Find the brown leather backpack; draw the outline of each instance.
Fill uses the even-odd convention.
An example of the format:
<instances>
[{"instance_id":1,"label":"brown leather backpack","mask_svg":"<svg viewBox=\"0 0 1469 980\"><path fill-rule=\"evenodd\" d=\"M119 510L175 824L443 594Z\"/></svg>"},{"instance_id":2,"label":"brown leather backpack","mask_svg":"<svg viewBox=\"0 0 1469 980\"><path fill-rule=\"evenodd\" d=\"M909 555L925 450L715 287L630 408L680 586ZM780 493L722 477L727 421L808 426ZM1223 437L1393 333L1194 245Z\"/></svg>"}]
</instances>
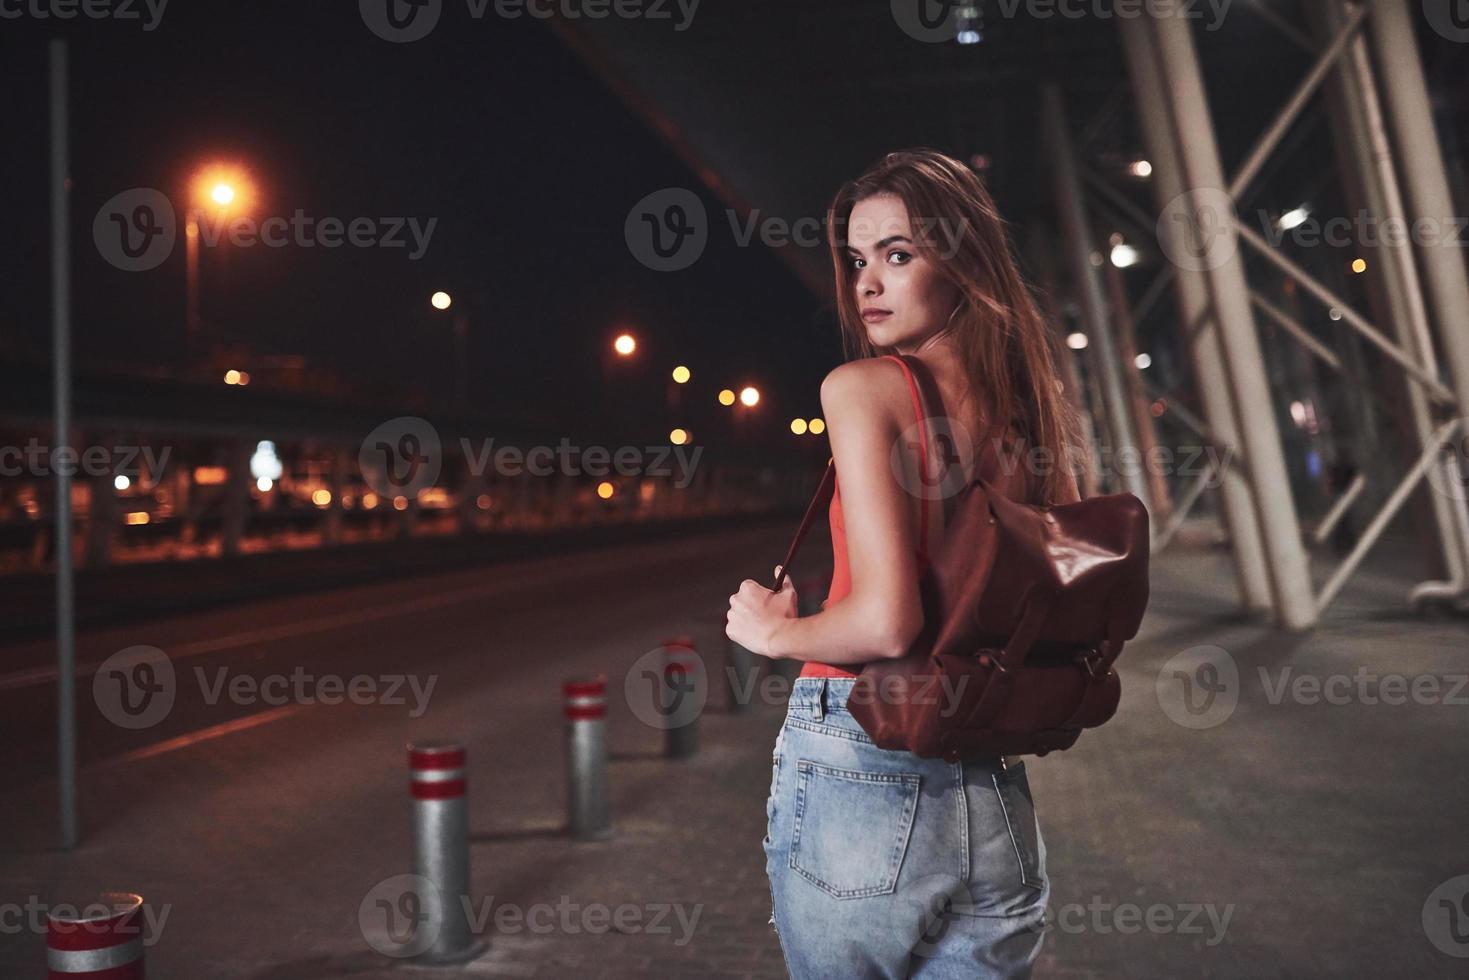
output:
<instances>
[{"instance_id":1,"label":"brown leather backpack","mask_svg":"<svg viewBox=\"0 0 1469 980\"><path fill-rule=\"evenodd\" d=\"M1072 747L1083 728L1098 727L1113 716L1120 700L1120 683L1113 665L1125 642L1136 635L1148 600L1149 516L1137 496L1122 493L1049 506L1034 505L1006 494L1024 497L1031 483L1017 462L1001 473L997 439L987 437L977 452L972 478L954 494L943 538L924 570L920 585L925 617L924 629L905 656L864 664L847 700L847 709L880 748L905 750L924 758L958 759L1045 753ZM918 427L921 458L930 460L929 420L943 417L943 400L926 366L912 355L887 355L907 364L922 401ZM830 462L774 582L776 592L814 516L830 501L835 482L834 464Z\"/></svg>"}]
</instances>

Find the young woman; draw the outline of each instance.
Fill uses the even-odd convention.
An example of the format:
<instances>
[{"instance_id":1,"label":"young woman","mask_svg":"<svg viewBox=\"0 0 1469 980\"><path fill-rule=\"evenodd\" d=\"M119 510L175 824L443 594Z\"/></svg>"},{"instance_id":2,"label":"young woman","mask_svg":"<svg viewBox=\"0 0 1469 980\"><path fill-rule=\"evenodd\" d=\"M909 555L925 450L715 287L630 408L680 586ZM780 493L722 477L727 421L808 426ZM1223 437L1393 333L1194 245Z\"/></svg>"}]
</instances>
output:
<instances>
[{"instance_id":1,"label":"young woman","mask_svg":"<svg viewBox=\"0 0 1469 980\"><path fill-rule=\"evenodd\" d=\"M731 598L726 635L756 653L805 661L774 749L765 850L773 900L772 919L792 978L1027 978L1040 949L1050 888L1042 839L1023 763L1005 758L947 761L877 748L844 707L862 663L905 654L924 626L919 584L924 562L943 535L946 511L982 452L1004 452L1004 493L1036 503L1063 503L1079 499L1068 461L1078 428L1057 379L1053 341L1008 247L1004 225L980 179L965 164L931 149L891 153L838 192L827 216L841 327L852 359L827 374L820 391L838 483L829 511L835 571L821 612L797 619L797 596L788 578L779 594L748 578ZM917 390L908 368L894 353L914 355L931 371L947 417L928 420L930 459L919 460ZM1010 422L1004 445L978 438L1001 420Z\"/></svg>"}]
</instances>

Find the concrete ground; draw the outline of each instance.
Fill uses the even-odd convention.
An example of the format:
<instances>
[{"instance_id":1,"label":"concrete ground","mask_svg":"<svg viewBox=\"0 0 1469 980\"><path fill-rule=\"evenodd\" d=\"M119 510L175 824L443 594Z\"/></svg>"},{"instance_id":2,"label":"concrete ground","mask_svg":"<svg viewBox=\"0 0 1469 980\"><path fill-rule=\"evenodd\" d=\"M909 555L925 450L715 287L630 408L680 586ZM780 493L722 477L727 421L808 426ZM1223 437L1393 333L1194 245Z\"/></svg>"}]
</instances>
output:
<instances>
[{"instance_id":1,"label":"concrete ground","mask_svg":"<svg viewBox=\"0 0 1469 980\"><path fill-rule=\"evenodd\" d=\"M137 890L162 924L147 951L149 978L268 980L446 975L552 978L781 978L786 972L772 931L761 847L773 741L784 710L779 698L731 714L717 685L701 721L701 752L679 762L661 757L662 733L639 721L623 691L638 679L638 660L670 634L689 631L717 667L727 598L743 577L767 578L790 533L790 521L313 594L82 632L78 660L93 663L132 643L195 651L178 663L181 679L202 665L255 675L303 664L318 672L381 677L395 670L438 679L428 711L415 719L402 705L192 704L155 731L121 737L105 718L84 717L83 846L69 854L54 850L54 785L38 774L0 792L0 977L41 975L45 943L27 910L103 888ZM1236 613L1225 553L1183 542L1154 560L1153 599L1141 633L1120 659L1124 696L1117 717L1066 752L1027 761L1048 852L1053 917L1036 977L1463 977L1469 966L1469 704L1469 633L1459 621L1425 621L1402 614L1408 562L1384 556L1351 585L1315 632L1290 638ZM382 882L413 870L403 743L425 736L462 738L469 750L472 892L490 951L465 967L427 972L378 953L385 932L371 901ZM591 669L608 674L613 839L576 843L565 836L560 680ZM817 571L830 546L813 534L802 565ZM10 656L31 663L35 651L0 648L0 683ZM17 693L39 705L55 690L38 684ZM26 713L27 729L51 722Z\"/></svg>"}]
</instances>

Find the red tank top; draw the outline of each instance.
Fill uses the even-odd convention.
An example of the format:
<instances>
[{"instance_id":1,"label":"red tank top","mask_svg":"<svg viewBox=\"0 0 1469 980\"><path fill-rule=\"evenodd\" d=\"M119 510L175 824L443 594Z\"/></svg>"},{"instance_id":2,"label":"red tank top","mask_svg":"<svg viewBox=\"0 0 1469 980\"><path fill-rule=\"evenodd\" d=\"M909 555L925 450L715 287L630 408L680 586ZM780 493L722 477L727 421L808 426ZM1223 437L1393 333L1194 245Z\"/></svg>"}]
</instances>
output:
<instances>
[{"instance_id":1,"label":"red tank top","mask_svg":"<svg viewBox=\"0 0 1469 980\"><path fill-rule=\"evenodd\" d=\"M844 521L840 500L840 483L834 479L834 488L829 510L829 521L833 552L833 572L828 594L822 608L847 596L851 590L851 581ZM797 677L824 677L853 678L861 671L861 664L852 664L851 669L807 660ZM894 355L884 355L897 362L903 371L908 384L916 419L922 419L922 411L916 382L907 364ZM920 568L926 563L927 521L928 503L926 497L921 501L918 557ZM919 425L920 456L925 462L929 459L925 426Z\"/></svg>"}]
</instances>

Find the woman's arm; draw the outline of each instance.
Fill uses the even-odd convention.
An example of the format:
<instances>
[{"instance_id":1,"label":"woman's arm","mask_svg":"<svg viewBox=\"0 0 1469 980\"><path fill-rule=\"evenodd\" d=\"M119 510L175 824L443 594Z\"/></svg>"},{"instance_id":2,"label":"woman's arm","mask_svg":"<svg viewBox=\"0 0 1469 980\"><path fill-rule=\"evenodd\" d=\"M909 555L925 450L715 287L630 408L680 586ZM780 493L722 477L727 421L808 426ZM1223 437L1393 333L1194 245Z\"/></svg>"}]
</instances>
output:
<instances>
[{"instance_id":1,"label":"woman's arm","mask_svg":"<svg viewBox=\"0 0 1469 980\"><path fill-rule=\"evenodd\" d=\"M842 364L828 374L821 387L821 400L840 486L851 577L851 593L810 617L781 619L771 634L769 655L845 666L905 654L922 628L923 615L918 582L916 500L893 473L891 457L904 429L899 420L912 419L911 401L902 369L889 359L870 359ZM903 448L905 464L911 450Z\"/></svg>"}]
</instances>

